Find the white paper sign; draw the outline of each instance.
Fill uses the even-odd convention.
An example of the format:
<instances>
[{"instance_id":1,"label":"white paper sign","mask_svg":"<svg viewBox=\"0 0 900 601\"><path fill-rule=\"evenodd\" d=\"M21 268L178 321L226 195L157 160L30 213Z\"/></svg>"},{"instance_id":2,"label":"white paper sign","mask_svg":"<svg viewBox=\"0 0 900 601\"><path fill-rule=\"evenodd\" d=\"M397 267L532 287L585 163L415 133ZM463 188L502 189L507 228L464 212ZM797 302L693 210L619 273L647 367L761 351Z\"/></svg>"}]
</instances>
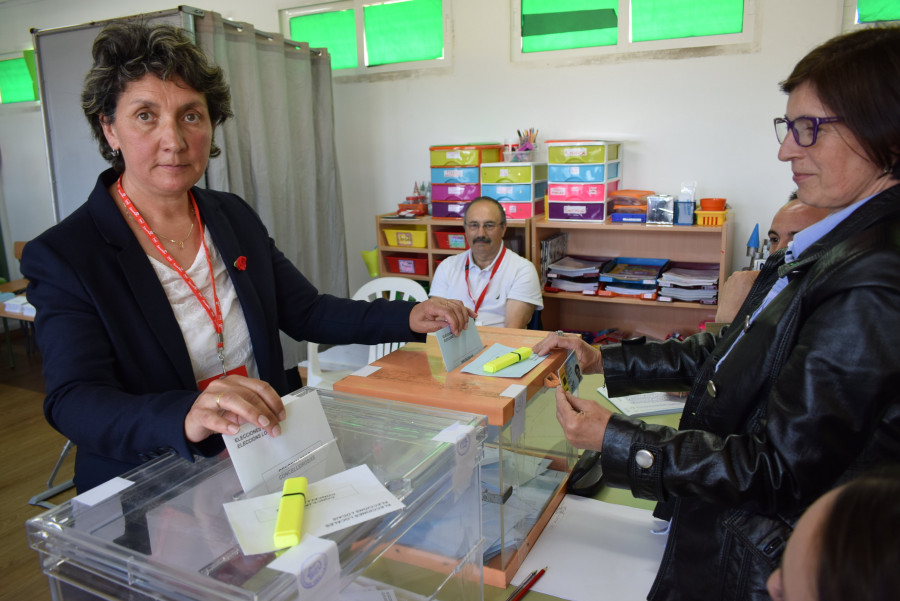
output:
<instances>
[{"instance_id":1,"label":"white paper sign","mask_svg":"<svg viewBox=\"0 0 900 601\"><path fill-rule=\"evenodd\" d=\"M340 591L340 566L336 542L307 535L304 535L299 544L291 548L267 566L272 569L292 574L297 577L299 597L300 601L311 600L337 599Z\"/></svg>"},{"instance_id":2,"label":"white paper sign","mask_svg":"<svg viewBox=\"0 0 900 601\"><path fill-rule=\"evenodd\" d=\"M469 318L468 327L460 332L460 336L454 336L449 325L435 333L441 353L446 372L452 371L481 352L484 347L473 318Z\"/></svg>"},{"instance_id":3,"label":"white paper sign","mask_svg":"<svg viewBox=\"0 0 900 601\"><path fill-rule=\"evenodd\" d=\"M282 397L285 407L286 419L281 422L282 435L273 439L262 429L248 423L243 424L235 436L222 435L238 475L243 490L248 493L259 487L265 492L281 492L285 479L302 475L312 480L343 470L343 465L334 443L335 439L315 389L305 388Z\"/></svg>"}]
</instances>

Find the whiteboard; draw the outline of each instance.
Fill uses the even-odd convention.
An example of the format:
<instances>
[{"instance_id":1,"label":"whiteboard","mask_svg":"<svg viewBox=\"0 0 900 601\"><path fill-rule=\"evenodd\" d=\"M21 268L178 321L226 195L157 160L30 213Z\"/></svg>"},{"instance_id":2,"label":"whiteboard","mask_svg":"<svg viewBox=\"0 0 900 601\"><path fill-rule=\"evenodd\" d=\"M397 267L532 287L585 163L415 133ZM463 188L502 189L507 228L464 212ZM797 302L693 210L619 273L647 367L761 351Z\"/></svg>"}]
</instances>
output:
<instances>
[{"instance_id":1,"label":"whiteboard","mask_svg":"<svg viewBox=\"0 0 900 601\"><path fill-rule=\"evenodd\" d=\"M111 165L100 156L98 142L92 138L90 128L81 107L81 95L85 76L92 65L91 50L94 40L104 26L113 21L140 19L148 23L167 23L182 27L193 33L193 16L204 12L188 7L174 9L68 27L43 30L32 30L48 160L54 214L57 222L66 217L87 200L99 174Z\"/></svg>"}]
</instances>

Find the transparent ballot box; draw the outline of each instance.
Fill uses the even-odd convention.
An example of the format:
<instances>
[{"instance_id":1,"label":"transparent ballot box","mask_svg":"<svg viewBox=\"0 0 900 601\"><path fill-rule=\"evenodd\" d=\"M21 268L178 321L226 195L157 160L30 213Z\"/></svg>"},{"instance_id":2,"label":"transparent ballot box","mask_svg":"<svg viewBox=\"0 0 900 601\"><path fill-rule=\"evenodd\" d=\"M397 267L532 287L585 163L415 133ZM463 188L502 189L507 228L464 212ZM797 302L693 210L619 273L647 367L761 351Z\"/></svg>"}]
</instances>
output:
<instances>
[{"instance_id":1,"label":"transparent ballot box","mask_svg":"<svg viewBox=\"0 0 900 601\"><path fill-rule=\"evenodd\" d=\"M484 414L488 417L488 435L485 442L481 474L484 550L484 582L499 587L507 586L564 496L567 478L577 458L575 450L567 442L555 415L555 392L544 386L545 377L561 368L566 358L565 351L554 351L531 371L519 378L491 377L465 372L466 364L448 372L444 367L439 346L432 335L427 342L409 344L372 363L378 370L366 376L351 375L333 384L336 390L418 404ZM513 348L533 346L546 336L546 332L479 326L478 331L485 349L496 343Z\"/></svg>"},{"instance_id":2,"label":"transparent ballot box","mask_svg":"<svg viewBox=\"0 0 900 601\"><path fill-rule=\"evenodd\" d=\"M199 599L274 601L315 599L304 588L303 576L270 567L280 552L244 555L222 506L253 495L244 492L228 454L190 462L170 452L120 477L127 486L104 499L87 501L90 491L26 522L30 546L38 552L54 599L178 600ZM335 439L296 459L298 464L339 465L347 469L366 465L380 483L403 504L403 508L321 537L336 543L341 596L391 590L398 600L483 600L480 462L488 424L483 416L306 388L292 394L318 395ZM392 598L385 591L375 598Z\"/></svg>"}]
</instances>

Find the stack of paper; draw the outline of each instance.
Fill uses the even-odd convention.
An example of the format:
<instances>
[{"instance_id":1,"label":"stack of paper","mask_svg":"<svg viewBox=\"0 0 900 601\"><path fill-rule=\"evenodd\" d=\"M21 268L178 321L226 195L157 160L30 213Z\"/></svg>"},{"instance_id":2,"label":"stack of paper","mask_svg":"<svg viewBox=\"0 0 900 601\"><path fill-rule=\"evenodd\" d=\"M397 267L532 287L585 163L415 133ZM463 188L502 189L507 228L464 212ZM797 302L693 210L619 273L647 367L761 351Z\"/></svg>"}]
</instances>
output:
<instances>
[{"instance_id":1,"label":"stack of paper","mask_svg":"<svg viewBox=\"0 0 900 601\"><path fill-rule=\"evenodd\" d=\"M610 260L606 258L567 256L549 265L547 275L547 286L565 291L574 291L591 294L595 293L598 287L598 278L603 265Z\"/></svg>"},{"instance_id":2,"label":"stack of paper","mask_svg":"<svg viewBox=\"0 0 900 601\"><path fill-rule=\"evenodd\" d=\"M698 302L702 304L716 304L717 300L719 270L718 265L708 264L676 263L670 269L662 274L659 281L659 301L671 301L676 300L694 302Z\"/></svg>"},{"instance_id":3,"label":"stack of paper","mask_svg":"<svg viewBox=\"0 0 900 601\"><path fill-rule=\"evenodd\" d=\"M681 412L684 408L685 399L662 392L656 392L608 398L623 414L630 416L646 416ZM603 394L603 388L597 390Z\"/></svg>"},{"instance_id":4,"label":"stack of paper","mask_svg":"<svg viewBox=\"0 0 900 601\"><path fill-rule=\"evenodd\" d=\"M4 310L9 313L20 314L24 312L23 307L28 304L25 295L17 295L3 303Z\"/></svg>"}]
</instances>

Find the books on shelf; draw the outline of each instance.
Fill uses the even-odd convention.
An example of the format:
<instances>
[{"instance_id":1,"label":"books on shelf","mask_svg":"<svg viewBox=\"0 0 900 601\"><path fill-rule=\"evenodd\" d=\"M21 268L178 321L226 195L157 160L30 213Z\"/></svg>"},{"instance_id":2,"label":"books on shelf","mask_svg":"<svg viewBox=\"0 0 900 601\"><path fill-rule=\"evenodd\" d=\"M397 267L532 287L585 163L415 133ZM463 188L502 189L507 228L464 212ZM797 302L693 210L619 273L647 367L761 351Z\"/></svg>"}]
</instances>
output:
<instances>
[{"instance_id":1,"label":"books on shelf","mask_svg":"<svg viewBox=\"0 0 900 601\"><path fill-rule=\"evenodd\" d=\"M668 259L620 257L608 263L604 268L599 277L601 282L622 283L632 283L651 284L655 287L662 271L669 263Z\"/></svg>"},{"instance_id":2,"label":"books on shelf","mask_svg":"<svg viewBox=\"0 0 900 601\"><path fill-rule=\"evenodd\" d=\"M540 246L540 254L541 266L540 275L542 289L547 283L547 278L549 266L554 263L562 259L566 256L569 236L568 232L558 232L541 241Z\"/></svg>"},{"instance_id":3,"label":"books on shelf","mask_svg":"<svg viewBox=\"0 0 900 601\"><path fill-rule=\"evenodd\" d=\"M698 302L704 304L716 304L718 289L718 265L702 263L672 263L669 269L661 274L659 281L659 301L673 301Z\"/></svg>"},{"instance_id":4,"label":"books on shelf","mask_svg":"<svg viewBox=\"0 0 900 601\"><path fill-rule=\"evenodd\" d=\"M547 278L545 288L549 291L559 291L580 292L584 294L595 294L599 286L598 277L602 268L610 259L601 257L566 256L549 265L547 271Z\"/></svg>"}]
</instances>

